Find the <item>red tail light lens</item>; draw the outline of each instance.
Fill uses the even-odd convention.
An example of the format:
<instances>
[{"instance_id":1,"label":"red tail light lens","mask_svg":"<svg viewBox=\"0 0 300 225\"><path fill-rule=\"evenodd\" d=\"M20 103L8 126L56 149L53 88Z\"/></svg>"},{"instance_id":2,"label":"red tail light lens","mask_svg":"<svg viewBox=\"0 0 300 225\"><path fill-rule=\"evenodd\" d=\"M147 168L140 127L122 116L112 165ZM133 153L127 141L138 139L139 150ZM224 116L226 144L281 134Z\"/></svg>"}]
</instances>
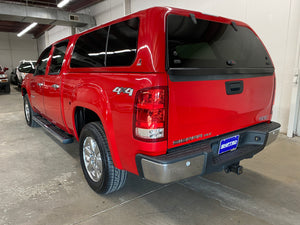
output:
<instances>
[{"instance_id":1,"label":"red tail light lens","mask_svg":"<svg viewBox=\"0 0 300 225\"><path fill-rule=\"evenodd\" d=\"M159 141L166 140L167 134L167 116L168 92L166 87L159 87L153 88L143 89L137 92L135 101L134 114L134 137L141 140L146 141Z\"/></svg>"}]
</instances>

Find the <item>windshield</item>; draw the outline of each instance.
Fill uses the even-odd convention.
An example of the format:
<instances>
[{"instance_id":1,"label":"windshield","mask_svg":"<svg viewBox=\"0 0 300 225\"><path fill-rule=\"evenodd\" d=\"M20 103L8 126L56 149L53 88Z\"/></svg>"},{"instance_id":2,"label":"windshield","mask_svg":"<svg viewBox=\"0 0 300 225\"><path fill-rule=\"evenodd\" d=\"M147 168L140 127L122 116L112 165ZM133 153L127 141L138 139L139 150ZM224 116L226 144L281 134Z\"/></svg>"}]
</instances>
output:
<instances>
[{"instance_id":1,"label":"windshield","mask_svg":"<svg viewBox=\"0 0 300 225\"><path fill-rule=\"evenodd\" d=\"M23 63L19 66L18 70L23 73L30 73L34 67L35 66L30 63L28 61L27 63Z\"/></svg>"},{"instance_id":2,"label":"windshield","mask_svg":"<svg viewBox=\"0 0 300 225\"><path fill-rule=\"evenodd\" d=\"M169 15L167 19L167 43L168 49L167 54L167 69L177 68L180 69L188 68L199 69L205 69L205 74L227 73L250 73L254 71L257 73L270 71L274 68L267 52L257 36L249 29L245 27L204 20L199 19L193 20L189 17L177 15Z\"/></svg>"}]
</instances>

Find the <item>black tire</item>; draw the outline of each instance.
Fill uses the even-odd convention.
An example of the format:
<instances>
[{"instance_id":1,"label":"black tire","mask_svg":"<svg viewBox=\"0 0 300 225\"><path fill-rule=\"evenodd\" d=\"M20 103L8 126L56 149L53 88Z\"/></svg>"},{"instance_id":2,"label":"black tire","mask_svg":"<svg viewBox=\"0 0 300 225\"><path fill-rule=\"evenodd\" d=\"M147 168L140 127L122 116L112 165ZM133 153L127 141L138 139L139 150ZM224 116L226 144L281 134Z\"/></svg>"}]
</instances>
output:
<instances>
[{"instance_id":1,"label":"black tire","mask_svg":"<svg viewBox=\"0 0 300 225\"><path fill-rule=\"evenodd\" d=\"M8 83L5 88L5 93L10 93L11 89L10 88L10 84Z\"/></svg>"},{"instance_id":2,"label":"black tire","mask_svg":"<svg viewBox=\"0 0 300 225\"><path fill-rule=\"evenodd\" d=\"M38 114L33 111L27 94L23 97L24 107L24 109L25 119L28 126L33 127L39 127L39 123L38 125L33 119L33 116L38 115ZM29 111L26 111L27 110Z\"/></svg>"},{"instance_id":3,"label":"black tire","mask_svg":"<svg viewBox=\"0 0 300 225\"><path fill-rule=\"evenodd\" d=\"M102 194L108 194L116 191L123 187L125 183L127 176L127 171L116 168L113 163L107 141L105 133L103 127L100 122L91 122L84 126L80 135L80 141L79 145L80 151L80 159L83 172L86 179L90 187L96 192ZM96 143L98 148L97 150L98 155L94 154L94 159L92 155L87 156L87 151L91 151L86 149L89 147L92 148L88 143L88 141L92 141L94 145ZM97 171L101 170L101 175L93 177L91 171L88 172L87 167L93 167L92 170ZM98 165L100 161L101 166ZM86 162L90 160L90 163ZM95 153L97 151L92 151ZM101 157L101 161L100 158L97 157ZM101 167L100 169L97 167Z\"/></svg>"}]
</instances>

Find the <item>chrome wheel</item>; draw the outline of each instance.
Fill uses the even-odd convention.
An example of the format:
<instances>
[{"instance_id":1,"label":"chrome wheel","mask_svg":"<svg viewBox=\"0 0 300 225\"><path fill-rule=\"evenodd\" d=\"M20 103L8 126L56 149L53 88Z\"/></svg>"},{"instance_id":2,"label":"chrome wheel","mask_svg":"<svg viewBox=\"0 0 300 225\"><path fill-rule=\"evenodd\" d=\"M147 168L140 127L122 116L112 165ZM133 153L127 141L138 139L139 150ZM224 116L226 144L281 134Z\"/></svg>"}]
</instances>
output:
<instances>
[{"instance_id":1,"label":"chrome wheel","mask_svg":"<svg viewBox=\"0 0 300 225\"><path fill-rule=\"evenodd\" d=\"M87 172L90 178L95 182L101 181L100 180L102 175L103 167L102 163L102 159L99 148L96 141L91 137L86 137L83 143L83 154L84 164Z\"/></svg>"},{"instance_id":2,"label":"chrome wheel","mask_svg":"<svg viewBox=\"0 0 300 225\"><path fill-rule=\"evenodd\" d=\"M26 120L29 121L30 121L30 107L28 102L26 99L25 103L25 107L24 105Z\"/></svg>"}]
</instances>

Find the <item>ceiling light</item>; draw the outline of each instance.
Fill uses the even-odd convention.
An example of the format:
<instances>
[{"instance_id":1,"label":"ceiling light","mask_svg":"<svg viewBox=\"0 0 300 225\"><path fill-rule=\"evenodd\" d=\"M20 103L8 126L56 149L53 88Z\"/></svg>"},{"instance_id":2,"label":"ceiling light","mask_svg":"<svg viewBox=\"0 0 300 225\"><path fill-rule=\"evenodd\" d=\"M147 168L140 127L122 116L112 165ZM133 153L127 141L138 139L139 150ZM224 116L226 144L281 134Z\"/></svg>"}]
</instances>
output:
<instances>
[{"instance_id":1,"label":"ceiling light","mask_svg":"<svg viewBox=\"0 0 300 225\"><path fill-rule=\"evenodd\" d=\"M18 37L20 37L36 26L38 23L35 22L33 23L24 29L24 30L17 34Z\"/></svg>"},{"instance_id":2,"label":"ceiling light","mask_svg":"<svg viewBox=\"0 0 300 225\"><path fill-rule=\"evenodd\" d=\"M68 4L70 1L71 0L63 0L56 6L59 8L61 8Z\"/></svg>"}]
</instances>

